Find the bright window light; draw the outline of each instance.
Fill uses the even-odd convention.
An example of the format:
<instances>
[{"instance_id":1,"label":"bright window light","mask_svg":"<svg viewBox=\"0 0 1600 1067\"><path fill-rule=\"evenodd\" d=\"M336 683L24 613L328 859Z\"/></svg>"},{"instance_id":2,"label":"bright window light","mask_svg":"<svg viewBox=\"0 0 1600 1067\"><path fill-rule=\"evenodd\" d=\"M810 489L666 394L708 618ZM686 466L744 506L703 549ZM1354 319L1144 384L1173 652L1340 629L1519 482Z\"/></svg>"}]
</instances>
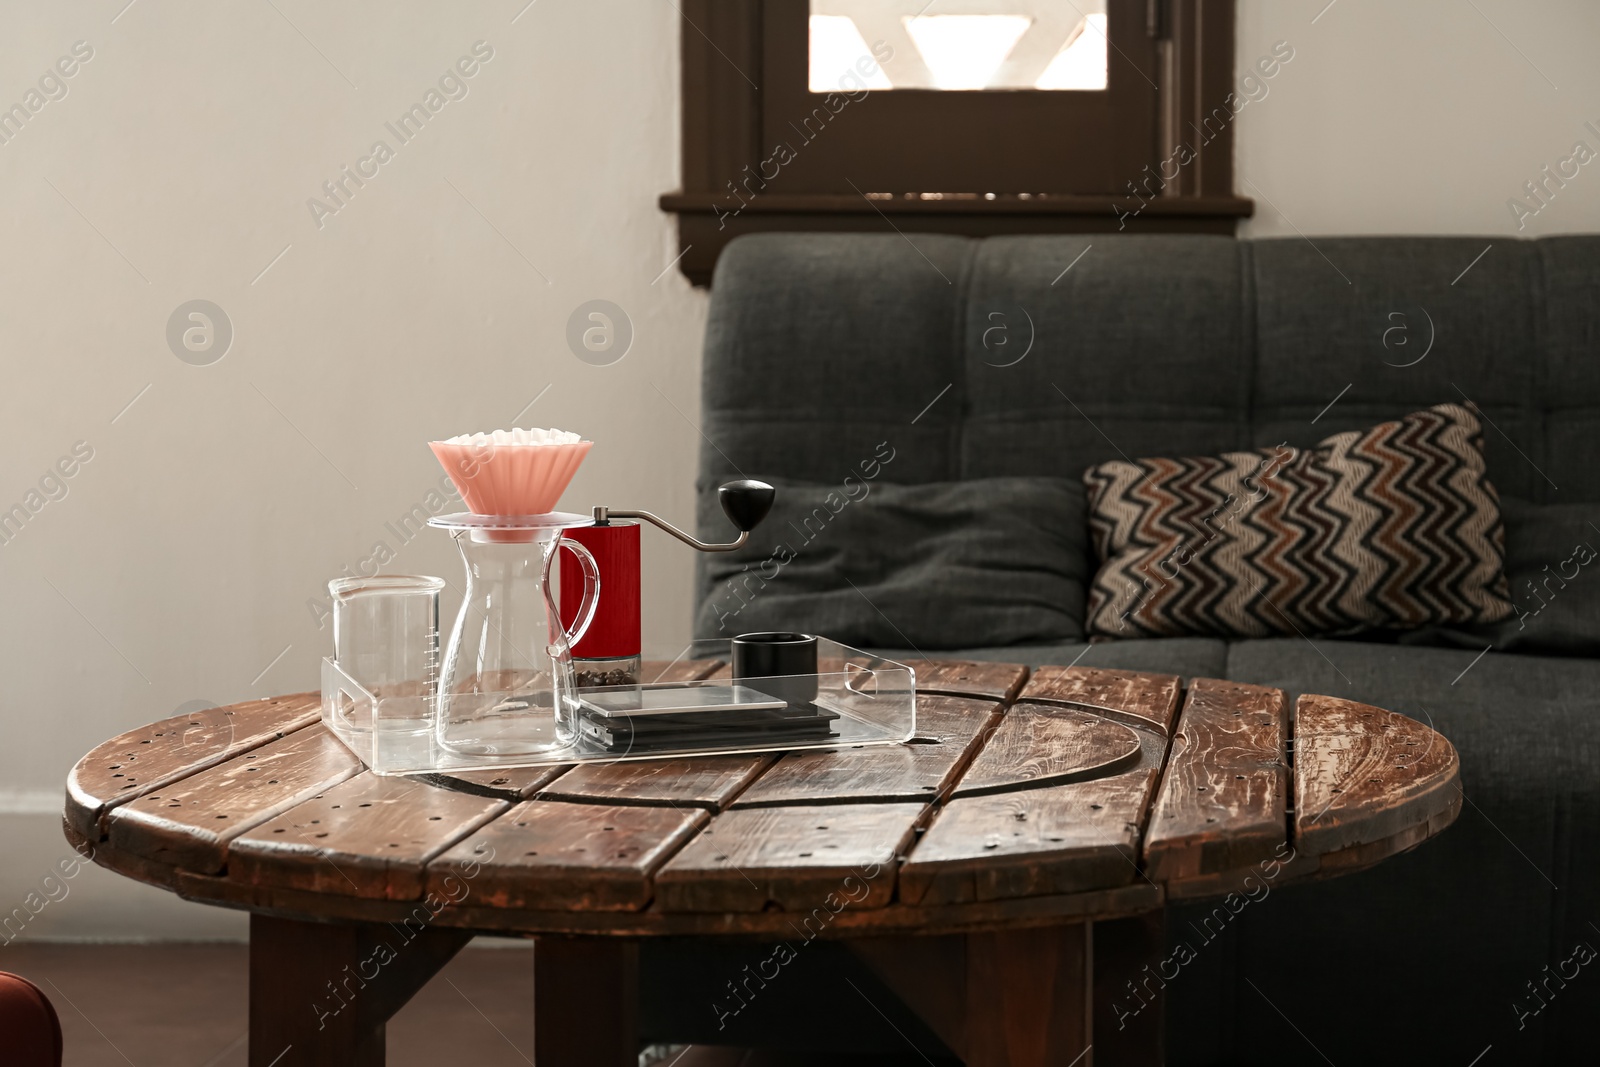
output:
<instances>
[{"instance_id":1,"label":"bright window light","mask_svg":"<svg viewBox=\"0 0 1600 1067\"><path fill-rule=\"evenodd\" d=\"M1089 14L1078 36L1057 54L1036 83L1035 88L1042 90L1104 90L1107 86L1107 16L1103 14Z\"/></svg>"},{"instance_id":2,"label":"bright window light","mask_svg":"<svg viewBox=\"0 0 1600 1067\"><path fill-rule=\"evenodd\" d=\"M890 89L891 81L878 66L869 47L851 17L838 15L811 15L809 19L809 68L808 89L814 93L828 93L844 88L852 92L859 88L856 79L864 81L868 89ZM868 61L873 74L863 77L857 65L864 56Z\"/></svg>"},{"instance_id":3,"label":"bright window light","mask_svg":"<svg viewBox=\"0 0 1600 1067\"><path fill-rule=\"evenodd\" d=\"M988 87L995 74L1033 20L1023 15L935 15L906 18L905 22L908 32L930 71L937 88L944 90L980 90Z\"/></svg>"}]
</instances>

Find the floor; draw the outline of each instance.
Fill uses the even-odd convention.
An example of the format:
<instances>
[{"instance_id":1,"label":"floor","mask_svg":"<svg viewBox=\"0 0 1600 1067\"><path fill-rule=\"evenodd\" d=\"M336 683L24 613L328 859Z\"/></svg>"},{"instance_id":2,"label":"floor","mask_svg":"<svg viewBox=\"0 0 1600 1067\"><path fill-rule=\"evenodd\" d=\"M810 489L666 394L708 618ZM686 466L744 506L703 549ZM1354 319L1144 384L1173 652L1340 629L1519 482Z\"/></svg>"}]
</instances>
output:
<instances>
[{"instance_id":1,"label":"floor","mask_svg":"<svg viewBox=\"0 0 1600 1067\"><path fill-rule=\"evenodd\" d=\"M21 943L0 948L0 969L24 976L44 990L58 1011L63 1029L66 1067L246 1067L247 955L244 945L82 945ZM532 959L529 947L495 940L463 949L387 1026L388 1067L438 1067L442 1064L470 1064L474 1067L533 1067ZM640 1062L658 1067L924 1067L932 1061L921 1055L846 1056L747 1052L704 1046L647 1049ZM4 1067L4 1042L0 1034L0 1067Z\"/></svg>"},{"instance_id":2,"label":"floor","mask_svg":"<svg viewBox=\"0 0 1600 1067\"><path fill-rule=\"evenodd\" d=\"M246 1067L247 954L243 945L14 945L0 949L0 969L20 974L42 988L55 1005L62 1023L67 1067ZM471 1064L475 1067L528 1067L532 1062L532 959L527 948L469 947L460 954L388 1024L389 1067L437 1067L441 1064Z\"/></svg>"}]
</instances>

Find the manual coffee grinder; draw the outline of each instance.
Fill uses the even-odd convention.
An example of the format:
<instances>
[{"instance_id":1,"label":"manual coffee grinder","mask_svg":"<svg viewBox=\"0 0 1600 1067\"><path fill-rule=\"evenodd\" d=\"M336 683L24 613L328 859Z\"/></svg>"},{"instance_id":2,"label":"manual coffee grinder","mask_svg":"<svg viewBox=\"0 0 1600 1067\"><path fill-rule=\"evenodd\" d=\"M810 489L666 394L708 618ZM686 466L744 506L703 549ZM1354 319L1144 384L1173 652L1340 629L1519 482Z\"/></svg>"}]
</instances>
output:
<instances>
[{"instance_id":1,"label":"manual coffee grinder","mask_svg":"<svg viewBox=\"0 0 1600 1067\"><path fill-rule=\"evenodd\" d=\"M604 593L596 606L593 619L571 647L575 683L579 688L641 684L642 669L640 521L651 523L701 552L727 552L744 546L753 530L768 514L775 498L775 489L765 482L743 479L726 483L717 489L721 508L740 534L734 541L719 544L703 542L651 512L616 510L601 506L594 507L592 525L565 528L563 540L581 545L593 558ZM586 586L582 559L569 554L561 557L561 619L570 628L581 614Z\"/></svg>"}]
</instances>

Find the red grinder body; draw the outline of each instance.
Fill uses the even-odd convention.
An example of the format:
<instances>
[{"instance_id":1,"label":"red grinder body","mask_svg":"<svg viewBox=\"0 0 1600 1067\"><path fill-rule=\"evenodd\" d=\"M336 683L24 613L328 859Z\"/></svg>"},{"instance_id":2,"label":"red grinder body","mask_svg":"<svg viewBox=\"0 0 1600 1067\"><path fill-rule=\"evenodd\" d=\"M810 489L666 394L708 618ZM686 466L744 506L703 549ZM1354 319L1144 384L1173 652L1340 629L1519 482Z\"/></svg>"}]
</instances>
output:
<instances>
[{"instance_id":1,"label":"red grinder body","mask_svg":"<svg viewBox=\"0 0 1600 1067\"><path fill-rule=\"evenodd\" d=\"M631 685L640 682L641 624L640 526L634 522L614 521L606 525L568 528L562 536L583 545L595 557L600 583L596 613L585 634L571 647L578 686ZM580 567L571 553L560 553L560 612L563 624L569 628L575 622L585 584Z\"/></svg>"}]
</instances>

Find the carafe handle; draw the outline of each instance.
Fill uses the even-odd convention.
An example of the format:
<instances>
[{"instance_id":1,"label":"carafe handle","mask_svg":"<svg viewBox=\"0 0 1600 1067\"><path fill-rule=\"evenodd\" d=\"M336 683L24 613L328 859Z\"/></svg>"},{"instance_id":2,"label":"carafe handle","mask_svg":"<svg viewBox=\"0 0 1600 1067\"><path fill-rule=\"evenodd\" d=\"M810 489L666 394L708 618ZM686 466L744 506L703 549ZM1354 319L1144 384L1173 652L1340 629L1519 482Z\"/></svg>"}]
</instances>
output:
<instances>
[{"instance_id":1,"label":"carafe handle","mask_svg":"<svg viewBox=\"0 0 1600 1067\"><path fill-rule=\"evenodd\" d=\"M600 584L597 564L592 554L583 544L560 537L555 548L545 560L543 585L553 620L560 626L560 610L551 594L550 572L552 563L561 549L567 549L575 555L582 571L585 587L583 598L578 609L573 627L570 631L563 631L564 640L569 649L581 639L590 625L596 613Z\"/></svg>"}]
</instances>

